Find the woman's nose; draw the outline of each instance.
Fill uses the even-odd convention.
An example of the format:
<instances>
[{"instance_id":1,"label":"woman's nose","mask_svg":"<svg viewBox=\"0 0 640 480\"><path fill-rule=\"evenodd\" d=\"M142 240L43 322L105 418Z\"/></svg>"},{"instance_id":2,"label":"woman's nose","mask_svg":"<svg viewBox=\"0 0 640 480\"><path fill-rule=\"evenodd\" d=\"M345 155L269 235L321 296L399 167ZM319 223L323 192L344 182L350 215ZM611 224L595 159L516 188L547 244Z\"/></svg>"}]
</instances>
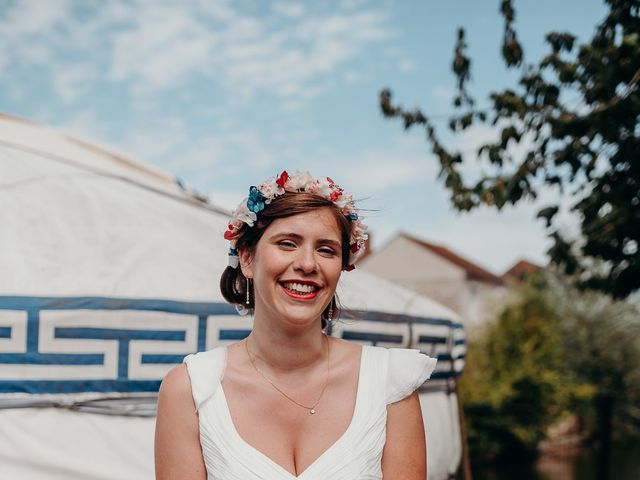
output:
<instances>
[{"instance_id":1,"label":"woman's nose","mask_svg":"<svg viewBox=\"0 0 640 480\"><path fill-rule=\"evenodd\" d=\"M314 249L308 248L302 248L298 250L298 253L294 267L294 268L299 270L305 273L310 273L316 270L317 266Z\"/></svg>"}]
</instances>

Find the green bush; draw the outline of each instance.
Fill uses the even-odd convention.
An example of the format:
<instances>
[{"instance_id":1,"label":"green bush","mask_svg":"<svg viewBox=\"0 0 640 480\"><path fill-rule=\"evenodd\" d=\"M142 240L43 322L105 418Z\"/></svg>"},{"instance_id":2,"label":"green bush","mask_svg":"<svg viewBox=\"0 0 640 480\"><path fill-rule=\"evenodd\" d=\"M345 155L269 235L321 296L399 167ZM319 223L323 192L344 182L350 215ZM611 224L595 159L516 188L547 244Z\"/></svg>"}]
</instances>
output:
<instances>
[{"instance_id":1,"label":"green bush","mask_svg":"<svg viewBox=\"0 0 640 480\"><path fill-rule=\"evenodd\" d=\"M465 413L469 446L472 457L477 460L487 460L502 456L534 452L540 441L544 440L549 426L568 416L579 416L585 434L603 435L597 429L599 424L596 403L606 397L613 402L613 428L616 439L640 438L640 316L637 309L628 303L614 301L602 294L580 292L563 283L560 277L548 274L532 279L514 294L514 299L506 305L497 317L480 331L470 332L466 366L460 384L460 391Z\"/></svg>"}]
</instances>

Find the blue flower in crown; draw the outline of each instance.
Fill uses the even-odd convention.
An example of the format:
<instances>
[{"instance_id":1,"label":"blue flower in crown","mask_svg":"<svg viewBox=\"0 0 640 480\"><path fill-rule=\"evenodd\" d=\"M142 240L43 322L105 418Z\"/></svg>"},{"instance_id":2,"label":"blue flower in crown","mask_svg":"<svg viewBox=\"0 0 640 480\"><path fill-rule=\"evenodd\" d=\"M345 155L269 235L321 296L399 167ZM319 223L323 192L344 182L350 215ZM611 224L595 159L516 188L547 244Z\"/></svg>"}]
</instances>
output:
<instances>
[{"instance_id":1,"label":"blue flower in crown","mask_svg":"<svg viewBox=\"0 0 640 480\"><path fill-rule=\"evenodd\" d=\"M251 186L249 191L249 195L247 201L247 206L250 211L257 214L265 208L265 197L256 186Z\"/></svg>"}]
</instances>

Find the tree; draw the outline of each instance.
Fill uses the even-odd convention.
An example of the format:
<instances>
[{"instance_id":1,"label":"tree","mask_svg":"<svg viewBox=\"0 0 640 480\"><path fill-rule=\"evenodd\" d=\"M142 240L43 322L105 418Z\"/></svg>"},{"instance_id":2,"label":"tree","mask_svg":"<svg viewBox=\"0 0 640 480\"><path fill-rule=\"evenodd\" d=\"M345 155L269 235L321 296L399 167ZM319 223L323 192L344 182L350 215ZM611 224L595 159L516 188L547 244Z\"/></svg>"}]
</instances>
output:
<instances>
[{"instance_id":1,"label":"tree","mask_svg":"<svg viewBox=\"0 0 640 480\"><path fill-rule=\"evenodd\" d=\"M558 317L562 319L559 325L565 357L564 365L568 384L575 382L581 385L590 385L594 395L592 406L595 423L592 427L594 439L600 444L603 455L598 478L606 478L606 468L609 461L612 440L635 441L640 437L640 334L640 309L628 301L612 301L610 297L597 292L577 292L560 277L547 276L546 301L552 305Z\"/></svg>"},{"instance_id":2,"label":"tree","mask_svg":"<svg viewBox=\"0 0 640 480\"><path fill-rule=\"evenodd\" d=\"M569 285L562 276L548 271L530 278L520 287L498 315L469 339L464 373L459 384L467 425L470 451L474 459L489 459L533 451L547 433L547 427L569 416L579 417L583 435L597 440L605 454L612 440L638 442L640 434L640 309L629 302L612 300L610 296L597 292L581 292Z\"/></svg>"},{"instance_id":3,"label":"tree","mask_svg":"<svg viewBox=\"0 0 640 480\"><path fill-rule=\"evenodd\" d=\"M504 307L494 320L475 333L469 342L464 375L461 380L460 387L469 434L468 438L471 455L474 460L492 460L499 457L511 458L534 452L539 442L545 438L545 429L557 419L564 407L563 400L573 388L568 382L563 370L564 362L564 352L559 327L560 320L552 304L548 304L543 287L539 285L525 285L517 294L517 298Z\"/></svg>"},{"instance_id":4,"label":"tree","mask_svg":"<svg viewBox=\"0 0 640 480\"><path fill-rule=\"evenodd\" d=\"M432 119L419 109L410 111L392 103L392 93L387 88L380 93L380 108L386 117L402 119L406 130L416 125L424 128L429 143L440 164L440 177L449 191L452 204L460 211L468 211L484 204L500 209L525 199L535 199L542 188L556 185L561 192L570 191L575 200L571 208L580 218L581 239L566 239L553 220L559 210L558 202L546 205L537 212L538 218L544 219L553 244L548 253L550 260L575 277L578 285L609 293L621 299L640 287L640 87L640 0L605 0L609 11L597 26L590 42L576 46L576 37L567 32L550 32L545 36L551 52L535 64L527 64L514 27L515 13L511 0L501 0L500 12L504 18L504 33L502 55L507 67L520 69L521 73L517 88L490 93L490 109L480 110L467 87L470 78L471 60L466 54L465 29L458 30L452 68L457 78L457 94L453 102L455 111L449 119L449 128L457 134L479 123L492 125L499 130L498 141L484 144L477 149L476 158L490 165L491 171L472 181L462 177L462 152L448 149L442 141ZM518 144L527 148L523 158L514 158L511 147Z\"/></svg>"}]
</instances>

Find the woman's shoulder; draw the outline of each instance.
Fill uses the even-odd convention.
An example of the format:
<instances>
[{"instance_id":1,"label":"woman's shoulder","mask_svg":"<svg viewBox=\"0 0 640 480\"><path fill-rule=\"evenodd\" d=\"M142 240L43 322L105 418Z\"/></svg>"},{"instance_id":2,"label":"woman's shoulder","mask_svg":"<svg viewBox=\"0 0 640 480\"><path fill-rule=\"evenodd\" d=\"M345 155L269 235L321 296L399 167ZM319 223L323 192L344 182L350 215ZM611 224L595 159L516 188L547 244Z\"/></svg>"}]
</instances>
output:
<instances>
[{"instance_id":1,"label":"woman's shoulder","mask_svg":"<svg viewBox=\"0 0 640 480\"><path fill-rule=\"evenodd\" d=\"M191 384L186 365L183 363L175 366L166 373L161 383L159 391L159 395L164 398L177 399L191 396Z\"/></svg>"},{"instance_id":2,"label":"woman's shoulder","mask_svg":"<svg viewBox=\"0 0 640 480\"><path fill-rule=\"evenodd\" d=\"M364 347L361 345L354 342L336 337L328 337L330 341L331 355L337 359L343 361L350 359L353 360L359 358Z\"/></svg>"},{"instance_id":3,"label":"woman's shoulder","mask_svg":"<svg viewBox=\"0 0 640 480\"><path fill-rule=\"evenodd\" d=\"M188 470L190 478L195 478L194 472L205 472L199 441L199 421L191 391L191 384L185 364L180 364L170 369L164 377L160 387L158 398L154 446L155 450L157 478L173 478L180 471ZM205 478L201 475L197 478Z\"/></svg>"}]
</instances>

